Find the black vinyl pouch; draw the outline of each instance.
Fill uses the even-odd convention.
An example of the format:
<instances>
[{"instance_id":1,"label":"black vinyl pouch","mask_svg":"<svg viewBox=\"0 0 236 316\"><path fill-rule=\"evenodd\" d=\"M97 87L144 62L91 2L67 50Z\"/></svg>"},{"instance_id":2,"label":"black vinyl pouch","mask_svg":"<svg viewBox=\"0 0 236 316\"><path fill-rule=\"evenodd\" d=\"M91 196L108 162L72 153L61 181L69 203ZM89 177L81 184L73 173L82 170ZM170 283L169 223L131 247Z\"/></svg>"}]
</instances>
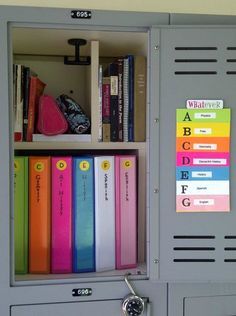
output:
<instances>
[{"instance_id":1,"label":"black vinyl pouch","mask_svg":"<svg viewBox=\"0 0 236 316\"><path fill-rule=\"evenodd\" d=\"M57 102L60 109L64 115L68 122L68 123L71 133L76 134L80 134L89 133L90 131L90 120L81 107L77 102L70 97L64 94L62 94L57 98Z\"/></svg>"}]
</instances>

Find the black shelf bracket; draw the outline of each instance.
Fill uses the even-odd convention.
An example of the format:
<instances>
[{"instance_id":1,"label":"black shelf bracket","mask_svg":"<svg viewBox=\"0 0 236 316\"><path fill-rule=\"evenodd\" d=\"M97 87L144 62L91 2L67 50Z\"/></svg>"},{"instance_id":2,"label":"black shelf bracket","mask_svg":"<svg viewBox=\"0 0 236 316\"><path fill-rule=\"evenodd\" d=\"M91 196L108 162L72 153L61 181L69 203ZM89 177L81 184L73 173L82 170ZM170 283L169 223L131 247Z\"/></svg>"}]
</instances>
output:
<instances>
[{"instance_id":1,"label":"black shelf bracket","mask_svg":"<svg viewBox=\"0 0 236 316\"><path fill-rule=\"evenodd\" d=\"M85 45L86 45L87 41L84 39L78 39L74 38L68 40L68 44L75 46L75 57L76 58L72 59L68 56L64 56L64 64L69 65L89 65L91 64L91 60L90 56L85 57L81 57L80 54L80 46Z\"/></svg>"}]
</instances>

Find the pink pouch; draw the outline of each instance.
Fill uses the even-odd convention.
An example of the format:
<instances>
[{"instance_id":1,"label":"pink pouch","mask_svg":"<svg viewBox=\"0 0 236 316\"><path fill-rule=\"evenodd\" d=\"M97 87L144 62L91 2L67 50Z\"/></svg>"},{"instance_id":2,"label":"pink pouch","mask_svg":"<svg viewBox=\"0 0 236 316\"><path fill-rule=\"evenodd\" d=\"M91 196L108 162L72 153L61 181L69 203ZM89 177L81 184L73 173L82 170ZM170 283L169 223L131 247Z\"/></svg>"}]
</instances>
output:
<instances>
[{"instance_id":1,"label":"pink pouch","mask_svg":"<svg viewBox=\"0 0 236 316\"><path fill-rule=\"evenodd\" d=\"M65 133L68 129L68 124L66 119L63 114L60 110L54 98L48 95L43 95L40 97L39 104L38 113L37 130L41 133L48 136L56 135Z\"/></svg>"}]
</instances>

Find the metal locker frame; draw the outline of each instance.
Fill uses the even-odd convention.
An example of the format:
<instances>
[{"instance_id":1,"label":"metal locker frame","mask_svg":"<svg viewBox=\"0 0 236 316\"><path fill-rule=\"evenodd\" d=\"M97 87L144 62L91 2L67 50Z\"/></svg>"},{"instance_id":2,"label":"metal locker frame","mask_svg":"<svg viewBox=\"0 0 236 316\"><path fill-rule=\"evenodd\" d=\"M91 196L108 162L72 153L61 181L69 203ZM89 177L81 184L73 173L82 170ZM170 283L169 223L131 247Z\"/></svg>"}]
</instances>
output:
<instances>
[{"instance_id":1,"label":"metal locker frame","mask_svg":"<svg viewBox=\"0 0 236 316\"><path fill-rule=\"evenodd\" d=\"M81 303L94 301L93 315L96 311L96 302L104 302L108 305L114 301L123 299L129 292L122 276L106 277L73 278L14 282L12 256L13 234L12 229L14 220L12 195L13 197L13 148L11 114L7 106L11 103L11 55L11 37L10 26L20 26L24 27L33 26L40 28L66 28L93 30L96 26L99 30L122 31L143 31L148 32L153 24L167 25L169 21L169 15L165 14L92 11L93 18L89 20L79 20L71 18L71 9L30 8L1 6L0 19L0 43L1 51L0 62L1 66L0 77L0 93L1 97L0 104L2 110L0 118L0 147L3 154L1 158L3 162L0 167L2 174L0 198L1 205L0 220L0 247L2 251L0 265L1 270L0 279L0 292L1 298L0 302L1 314L5 316L11 315L10 307L16 316L18 311L24 310L24 306L31 305L45 306L45 304L60 304L66 311L70 311L70 306L66 307L66 303L70 304L74 302L78 303L78 312L83 310ZM149 281L149 271L147 275L132 277L132 281L137 292L147 299L147 315L154 314L160 316L167 314L167 284L163 282L156 283ZM91 287L94 294L90 297L77 298L72 296L73 289L82 287ZM147 238L148 246L151 240ZM156 270L151 274L158 274Z\"/></svg>"},{"instance_id":2,"label":"metal locker frame","mask_svg":"<svg viewBox=\"0 0 236 316\"><path fill-rule=\"evenodd\" d=\"M178 291L182 288L184 293L190 292L202 294L206 296L217 295L233 295L236 290L235 285L230 283L223 285L215 284L211 286L207 283L218 279L220 268L204 271L202 267L192 274L192 267L183 265L173 273L175 267L170 263L173 259L172 252L173 245L170 233L180 233L187 221L179 224L175 227L176 214L174 213L173 200L164 190L168 189L171 194L175 193L169 181L175 181L174 176L169 174L166 181L164 174L166 169L169 173L174 171L170 155L174 154L173 138L167 146L163 142L165 138L163 133L168 127L168 135L173 135L173 124L175 125L172 113L177 106L175 102L179 102L177 107L184 107L183 102L184 96L177 90L171 90L176 83L171 79L170 72L175 66L169 64L169 60L172 56L169 50L169 35L172 31L189 30L189 35L185 39L193 37L192 32L197 28L192 25L200 25L199 29L204 29L203 24L208 26L210 30L219 30L224 33L228 28L223 25L236 25L236 17L193 15L100 11L92 11L93 16L92 20L81 20L71 19L71 9L35 8L1 6L0 19L0 93L1 97L0 134L1 162L0 167L1 180L0 201L1 206L0 219L0 242L1 254L0 267L2 272L0 276L0 306L2 315L10 316L10 306L41 304L63 304L77 302L79 311L79 302L90 302L92 298L83 298L77 299L72 296L72 290L81 286L81 282L85 282L87 286L93 289L93 302L120 300L127 294L127 288L121 277L114 277L82 280L78 279L32 282L15 284L12 279L12 271L10 241L12 235L10 228L13 217L12 211L13 176L9 177L13 169L12 124L8 106L11 102L11 74L9 51L11 47L9 25L17 25L26 26L30 24L40 27L44 25L68 28L72 27L76 28L89 29L96 26L101 30L145 30L150 33L149 67L150 71L148 96L149 94L149 161L147 171L149 179L147 186L148 197L147 206L147 252L148 274L143 278L134 278L135 289L144 297L148 298L150 309L148 313L155 316L180 315L184 312L182 295ZM229 281L233 271L233 267L226 275ZM172 283L177 280L178 282L192 280L192 283ZM200 277L204 283L199 285L196 280ZM233 94L228 98L224 94L227 101L232 99ZM175 95L171 100L170 95L175 91ZM221 239L220 243L221 249L224 245ZM179 314L174 313L176 307ZM218 259L223 255L220 252ZM15 306L12 310L18 311ZM235 27L229 27L232 31ZM207 92L203 96L208 97ZM184 35L178 34L179 38ZM181 24L186 26L177 26Z\"/></svg>"}]
</instances>

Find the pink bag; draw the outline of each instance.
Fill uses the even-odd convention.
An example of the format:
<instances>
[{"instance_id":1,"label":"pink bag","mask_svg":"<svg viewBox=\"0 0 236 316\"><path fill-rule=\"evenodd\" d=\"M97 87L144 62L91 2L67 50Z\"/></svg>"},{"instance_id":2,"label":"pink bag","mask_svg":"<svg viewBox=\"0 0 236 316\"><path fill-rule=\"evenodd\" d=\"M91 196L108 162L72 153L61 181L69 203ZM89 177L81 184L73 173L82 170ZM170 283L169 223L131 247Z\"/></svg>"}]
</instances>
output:
<instances>
[{"instance_id":1,"label":"pink bag","mask_svg":"<svg viewBox=\"0 0 236 316\"><path fill-rule=\"evenodd\" d=\"M60 110L54 98L48 95L43 95L40 97L39 104L38 113L37 130L41 133L48 136L56 135L65 133L68 129L68 124L63 114Z\"/></svg>"}]
</instances>

